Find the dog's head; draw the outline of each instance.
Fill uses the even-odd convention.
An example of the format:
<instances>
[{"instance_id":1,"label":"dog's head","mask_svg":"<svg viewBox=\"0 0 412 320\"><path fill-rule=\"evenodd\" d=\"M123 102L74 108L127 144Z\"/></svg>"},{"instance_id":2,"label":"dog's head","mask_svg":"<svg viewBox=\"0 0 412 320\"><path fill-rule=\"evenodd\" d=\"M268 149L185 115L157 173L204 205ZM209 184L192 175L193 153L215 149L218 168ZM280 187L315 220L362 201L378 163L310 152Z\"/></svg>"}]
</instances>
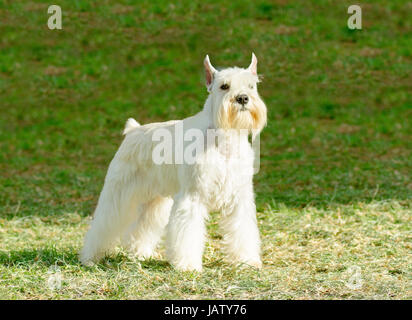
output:
<instances>
[{"instance_id":1,"label":"dog's head","mask_svg":"<svg viewBox=\"0 0 412 320\"><path fill-rule=\"evenodd\" d=\"M266 123L267 115L266 106L259 96L257 89L257 84L259 80L257 73L257 57L252 53L252 60L250 66L246 69L235 67L217 71L211 64L208 56L205 57L204 63L206 75L206 86L210 95L214 124L217 129L247 129L255 135L262 130Z\"/></svg>"}]
</instances>

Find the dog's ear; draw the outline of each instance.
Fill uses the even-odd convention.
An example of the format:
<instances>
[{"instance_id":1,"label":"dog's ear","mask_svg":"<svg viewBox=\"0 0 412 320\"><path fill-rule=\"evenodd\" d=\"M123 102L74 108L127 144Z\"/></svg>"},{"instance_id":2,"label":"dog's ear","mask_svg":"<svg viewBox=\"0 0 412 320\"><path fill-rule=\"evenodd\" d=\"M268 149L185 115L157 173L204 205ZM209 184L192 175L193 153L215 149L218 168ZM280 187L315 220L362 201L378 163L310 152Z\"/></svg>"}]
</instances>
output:
<instances>
[{"instance_id":1,"label":"dog's ear","mask_svg":"<svg viewBox=\"0 0 412 320\"><path fill-rule=\"evenodd\" d=\"M206 79L206 86L209 93L211 90L211 86L213 81L214 75L217 71L211 64L208 56L207 54L204 60L204 63Z\"/></svg>"},{"instance_id":2,"label":"dog's ear","mask_svg":"<svg viewBox=\"0 0 412 320\"><path fill-rule=\"evenodd\" d=\"M254 53L252 53L252 58L251 63L248 68L252 74L257 75L257 63L258 61Z\"/></svg>"}]
</instances>

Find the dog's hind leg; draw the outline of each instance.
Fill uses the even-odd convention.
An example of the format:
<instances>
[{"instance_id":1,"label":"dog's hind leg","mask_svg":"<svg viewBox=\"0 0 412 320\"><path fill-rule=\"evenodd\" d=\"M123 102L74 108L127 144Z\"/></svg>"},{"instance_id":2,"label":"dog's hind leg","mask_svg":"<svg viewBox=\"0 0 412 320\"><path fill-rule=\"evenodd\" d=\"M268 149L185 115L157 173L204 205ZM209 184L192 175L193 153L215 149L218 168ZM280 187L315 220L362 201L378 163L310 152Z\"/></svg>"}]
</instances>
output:
<instances>
[{"instance_id":1,"label":"dog's hind leg","mask_svg":"<svg viewBox=\"0 0 412 320\"><path fill-rule=\"evenodd\" d=\"M85 237L84 246L80 254L80 259L83 264L90 265L98 261L110 252L123 232L131 223L136 216L138 202L136 189L131 179L117 180L106 179L106 181L100 196L90 228Z\"/></svg>"},{"instance_id":2,"label":"dog's hind leg","mask_svg":"<svg viewBox=\"0 0 412 320\"><path fill-rule=\"evenodd\" d=\"M132 225L127 230L122 239L122 243L136 256L140 259L144 259L152 257L157 244L161 238L168 221L173 202L172 198L159 196L148 202L142 205L138 209L139 213L138 217Z\"/></svg>"}]
</instances>

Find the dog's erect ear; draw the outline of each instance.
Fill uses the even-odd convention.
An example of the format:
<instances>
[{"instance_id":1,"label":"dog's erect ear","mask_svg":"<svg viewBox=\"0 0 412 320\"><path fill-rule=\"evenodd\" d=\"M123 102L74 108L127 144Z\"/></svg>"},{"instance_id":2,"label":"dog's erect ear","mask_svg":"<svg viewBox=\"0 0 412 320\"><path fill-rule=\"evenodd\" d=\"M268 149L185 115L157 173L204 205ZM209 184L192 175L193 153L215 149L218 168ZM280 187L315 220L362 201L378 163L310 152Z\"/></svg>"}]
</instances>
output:
<instances>
[{"instance_id":1,"label":"dog's erect ear","mask_svg":"<svg viewBox=\"0 0 412 320\"><path fill-rule=\"evenodd\" d=\"M208 54L205 58L204 60L204 64L206 77L206 86L209 92L211 91L211 83L212 85L214 74L218 71L211 65Z\"/></svg>"},{"instance_id":2,"label":"dog's erect ear","mask_svg":"<svg viewBox=\"0 0 412 320\"><path fill-rule=\"evenodd\" d=\"M252 60L250 66L248 68L252 74L257 75L257 62L258 62L256 57L254 53L252 53Z\"/></svg>"}]
</instances>

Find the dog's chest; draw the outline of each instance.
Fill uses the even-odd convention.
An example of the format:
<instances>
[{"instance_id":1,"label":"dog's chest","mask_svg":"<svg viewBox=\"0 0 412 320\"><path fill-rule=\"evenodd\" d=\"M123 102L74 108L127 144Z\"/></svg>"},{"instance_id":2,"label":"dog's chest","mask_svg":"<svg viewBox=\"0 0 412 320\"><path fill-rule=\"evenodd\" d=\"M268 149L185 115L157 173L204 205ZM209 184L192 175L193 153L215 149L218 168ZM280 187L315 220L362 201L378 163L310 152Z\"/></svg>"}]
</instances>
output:
<instances>
[{"instance_id":1,"label":"dog's chest","mask_svg":"<svg viewBox=\"0 0 412 320\"><path fill-rule=\"evenodd\" d=\"M249 145L245 145L235 152L224 153L216 149L209 150L203 164L200 168L200 178L201 190L204 199L211 210L222 211L230 211L237 202L243 188L252 183L253 167L253 153Z\"/></svg>"}]
</instances>

